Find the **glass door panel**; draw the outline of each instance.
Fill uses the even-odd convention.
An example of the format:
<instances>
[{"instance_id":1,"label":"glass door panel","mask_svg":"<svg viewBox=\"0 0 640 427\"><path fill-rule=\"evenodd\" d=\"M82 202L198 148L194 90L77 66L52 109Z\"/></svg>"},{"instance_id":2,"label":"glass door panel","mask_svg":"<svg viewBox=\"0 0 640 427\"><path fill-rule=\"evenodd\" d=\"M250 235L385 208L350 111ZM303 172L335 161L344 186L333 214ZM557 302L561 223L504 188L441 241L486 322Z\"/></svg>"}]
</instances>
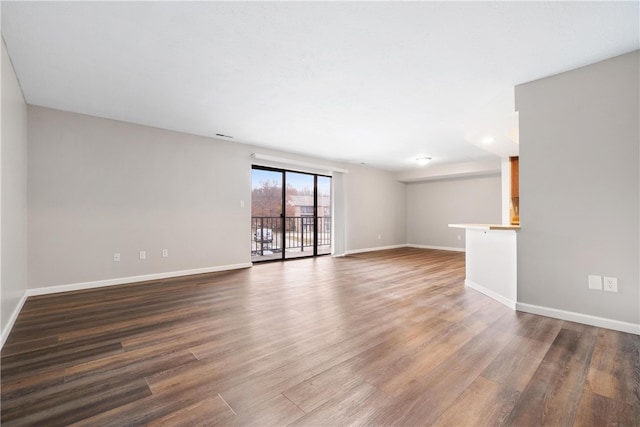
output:
<instances>
[{"instance_id":1,"label":"glass door panel","mask_svg":"<svg viewBox=\"0 0 640 427\"><path fill-rule=\"evenodd\" d=\"M285 259L315 255L315 184L314 175L294 172L286 171L285 176L286 189L285 194Z\"/></svg>"},{"instance_id":2,"label":"glass door panel","mask_svg":"<svg viewBox=\"0 0 640 427\"><path fill-rule=\"evenodd\" d=\"M283 172L253 168L252 173L252 191L251 208L252 212L251 227L251 249L252 261L261 261L277 259L283 259L283 214L282 210L283 204Z\"/></svg>"}]
</instances>

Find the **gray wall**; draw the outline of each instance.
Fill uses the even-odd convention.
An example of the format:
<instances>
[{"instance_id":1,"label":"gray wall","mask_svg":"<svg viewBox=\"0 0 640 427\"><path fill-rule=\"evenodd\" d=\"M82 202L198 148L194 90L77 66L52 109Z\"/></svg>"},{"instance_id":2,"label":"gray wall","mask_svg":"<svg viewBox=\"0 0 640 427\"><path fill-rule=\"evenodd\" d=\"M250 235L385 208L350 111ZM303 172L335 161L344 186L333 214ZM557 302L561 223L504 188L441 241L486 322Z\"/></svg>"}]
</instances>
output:
<instances>
[{"instance_id":1,"label":"gray wall","mask_svg":"<svg viewBox=\"0 0 640 427\"><path fill-rule=\"evenodd\" d=\"M456 223L501 223L501 175L487 175L474 177L413 183L407 184L407 240L409 244L461 249L465 249L465 233L463 229L449 228L447 224Z\"/></svg>"},{"instance_id":2,"label":"gray wall","mask_svg":"<svg viewBox=\"0 0 640 427\"><path fill-rule=\"evenodd\" d=\"M333 210L332 214L333 218L333 236L333 254L341 256L345 254L346 248L346 201L344 193L345 189L344 180L346 176L342 173L334 173L332 177L332 186Z\"/></svg>"},{"instance_id":3,"label":"gray wall","mask_svg":"<svg viewBox=\"0 0 640 427\"><path fill-rule=\"evenodd\" d=\"M516 87L516 106L519 111L520 129L520 203L522 230L518 233L518 301L530 304L638 324L640 320L639 231L640 164L639 109L639 56L636 52ZM587 279L588 274L618 277L618 293L588 290Z\"/></svg>"},{"instance_id":4,"label":"gray wall","mask_svg":"<svg viewBox=\"0 0 640 427\"><path fill-rule=\"evenodd\" d=\"M340 167L350 171L344 175L344 204L335 221L346 223L347 250L376 246L405 243L405 208L404 185L393 180L391 174L360 166L347 165L218 140L39 107L30 106L28 119L29 139L28 152L29 288L34 288L204 268L231 266L250 262L250 184L252 163L269 164L249 157L254 152L278 156L294 160ZM147 260L139 261L139 250L147 250ZM121 252L121 262L113 262L113 252ZM169 248L169 258L161 258L162 248ZM384 237L377 241L378 232Z\"/></svg>"},{"instance_id":5,"label":"gray wall","mask_svg":"<svg viewBox=\"0 0 640 427\"><path fill-rule=\"evenodd\" d=\"M248 154L225 142L88 116L29 106L28 186L29 250L29 284L30 288L244 263L249 262L250 174ZM121 252L121 262L113 262L113 252ZM147 260L139 260L139 250L147 251ZM161 258L162 248L169 248L169 258ZM240 207L240 200L246 201L244 209Z\"/></svg>"},{"instance_id":6,"label":"gray wall","mask_svg":"<svg viewBox=\"0 0 640 427\"><path fill-rule=\"evenodd\" d=\"M400 245L406 244L406 184L396 181L392 173L383 171L360 165L349 165L349 174L345 175L346 220L346 231L347 251L354 251L372 248Z\"/></svg>"},{"instance_id":7,"label":"gray wall","mask_svg":"<svg viewBox=\"0 0 640 427\"><path fill-rule=\"evenodd\" d=\"M27 246L27 224L26 220L27 204L26 176L27 172L27 108L3 41L2 45L1 106L1 144L0 149L1 165L0 214L1 218L0 297L0 313L2 337L6 339L8 322L15 311L25 293L27 285L27 270L26 266Z\"/></svg>"}]
</instances>

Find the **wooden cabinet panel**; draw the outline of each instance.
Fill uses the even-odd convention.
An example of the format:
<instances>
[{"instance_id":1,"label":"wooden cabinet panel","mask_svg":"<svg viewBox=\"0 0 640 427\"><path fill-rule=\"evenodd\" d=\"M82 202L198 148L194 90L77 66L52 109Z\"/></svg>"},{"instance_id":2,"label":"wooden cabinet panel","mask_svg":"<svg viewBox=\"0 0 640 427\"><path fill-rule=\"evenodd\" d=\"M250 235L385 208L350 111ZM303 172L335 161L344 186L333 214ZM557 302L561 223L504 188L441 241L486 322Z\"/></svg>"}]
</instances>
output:
<instances>
[{"instance_id":1,"label":"wooden cabinet panel","mask_svg":"<svg viewBox=\"0 0 640 427\"><path fill-rule=\"evenodd\" d=\"M511 223L513 225L520 225L519 212L519 157L510 157L511 179L511 195L510 211Z\"/></svg>"},{"instance_id":2,"label":"wooden cabinet panel","mask_svg":"<svg viewBox=\"0 0 640 427\"><path fill-rule=\"evenodd\" d=\"M519 197L519 157L510 157L511 171L511 199Z\"/></svg>"}]
</instances>

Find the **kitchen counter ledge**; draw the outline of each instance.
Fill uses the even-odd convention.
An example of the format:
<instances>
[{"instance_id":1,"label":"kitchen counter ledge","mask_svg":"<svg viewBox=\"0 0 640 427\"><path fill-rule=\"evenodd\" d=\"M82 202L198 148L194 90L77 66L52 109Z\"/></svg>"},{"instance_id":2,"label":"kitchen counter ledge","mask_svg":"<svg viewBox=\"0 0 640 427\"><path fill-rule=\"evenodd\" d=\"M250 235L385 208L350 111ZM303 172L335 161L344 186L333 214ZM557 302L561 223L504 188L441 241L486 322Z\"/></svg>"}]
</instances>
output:
<instances>
[{"instance_id":1,"label":"kitchen counter ledge","mask_svg":"<svg viewBox=\"0 0 640 427\"><path fill-rule=\"evenodd\" d=\"M449 224L448 226L452 228L476 229L481 230L516 230L514 231L520 230L520 225L512 225L490 224Z\"/></svg>"}]
</instances>

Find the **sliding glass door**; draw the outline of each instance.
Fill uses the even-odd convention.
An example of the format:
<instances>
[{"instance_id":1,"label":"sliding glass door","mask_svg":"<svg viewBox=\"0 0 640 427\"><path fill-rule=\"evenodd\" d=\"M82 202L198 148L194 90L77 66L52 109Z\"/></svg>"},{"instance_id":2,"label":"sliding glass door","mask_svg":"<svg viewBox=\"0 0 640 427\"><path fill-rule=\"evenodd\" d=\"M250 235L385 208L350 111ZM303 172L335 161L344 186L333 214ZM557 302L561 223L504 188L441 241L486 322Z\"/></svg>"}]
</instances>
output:
<instances>
[{"instance_id":1,"label":"sliding glass door","mask_svg":"<svg viewBox=\"0 0 640 427\"><path fill-rule=\"evenodd\" d=\"M295 258L331 254L331 177L293 171L254 166L252 170L252 208L251 231L252 235L251 254L254 262Z\"/></svg>"}]
</instances>

